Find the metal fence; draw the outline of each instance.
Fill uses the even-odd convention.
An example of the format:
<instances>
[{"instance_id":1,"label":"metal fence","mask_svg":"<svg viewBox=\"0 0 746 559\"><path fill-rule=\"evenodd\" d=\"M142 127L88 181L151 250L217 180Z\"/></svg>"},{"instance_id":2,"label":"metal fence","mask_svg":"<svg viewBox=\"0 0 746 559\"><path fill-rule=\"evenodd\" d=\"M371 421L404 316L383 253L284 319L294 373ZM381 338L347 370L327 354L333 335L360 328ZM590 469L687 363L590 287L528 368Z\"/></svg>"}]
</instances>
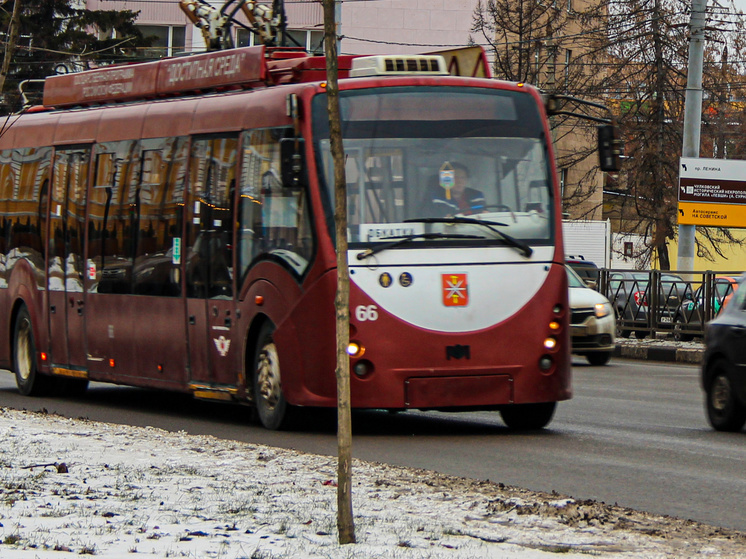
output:
<instances>
[{"instance_id":1,"label":"metal fence","mask_svg":"<svg viewBox=\"0 0 746 559\"><path fill-rule=\"evenodd\" d=\"M701 271L665 271L655 270L643 271L612 269L600 269L596 288L609 299L615 310L617 322L617 336L628 337L634 333L636 338L655 337L659 332L670 333L674 339L684 341L703 336L705 323L713 318L723 309L738 286L743 271L725 272Z\"/></svg>"}]
</instances>

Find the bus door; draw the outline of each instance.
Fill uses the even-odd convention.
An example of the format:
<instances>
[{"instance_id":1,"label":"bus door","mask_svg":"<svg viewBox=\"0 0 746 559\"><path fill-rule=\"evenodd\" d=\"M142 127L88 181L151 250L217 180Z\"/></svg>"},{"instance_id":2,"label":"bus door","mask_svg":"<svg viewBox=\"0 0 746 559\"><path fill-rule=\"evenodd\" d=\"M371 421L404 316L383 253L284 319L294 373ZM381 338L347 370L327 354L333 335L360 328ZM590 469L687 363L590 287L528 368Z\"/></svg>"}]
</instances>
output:
<instances>
[{"instance_id":1,"label":"bus door","mask_svg":"<svg viewBox=\"0 0 746 559\"><path fill-rule=\"evenodd\" d=\"M48 310L51 346L51 362L55 365L63 365L82 369L86 367L85 317L85 306L83 245L85 236L85 199L90 157L90 147L58 148L55 153L50 198L50 210L48 246Z\"/></svg>"},{"instance_id":2,"label":"bus door","mask_svg":"<svg viewBox=\"0 0 746 559\"><path fill-rule=\"evenodd\" d=\"M191 380L195 384L234 386L238 383L243 341L238 332L236 316L234 264L233 253L235 174L238 137L233 136L193 139L189 173L189 192L187 198L187 229L185 253L185 281L187 293L187 319Z\"/></svg>"},{"instance_id":3,"label":"bus door","mask_svg":"<svg viewBox=\"0 0 746 559\"><path fill-rule=\"evenodd\" d=\"M187 147L186 137L103 143L97 146L95 180L89 199L87 285L88 295L87 331L91 377L113 380L126 377L134 384L149 386L184 386L187 379L187 339L181 283L181 239Z\"/></svg>"}]
</instances>

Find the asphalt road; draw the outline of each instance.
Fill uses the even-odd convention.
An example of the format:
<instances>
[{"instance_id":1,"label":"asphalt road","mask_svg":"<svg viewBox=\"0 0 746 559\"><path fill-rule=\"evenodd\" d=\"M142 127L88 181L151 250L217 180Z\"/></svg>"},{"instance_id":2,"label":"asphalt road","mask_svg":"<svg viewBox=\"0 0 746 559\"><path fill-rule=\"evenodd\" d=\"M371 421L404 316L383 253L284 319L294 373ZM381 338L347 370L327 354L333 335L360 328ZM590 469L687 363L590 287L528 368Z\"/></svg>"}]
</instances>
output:
<instances>
[{"instance_id":1,"label":"asphalt road","mask_svg":"<svg viewBox=\"0 0 746 559\"><path fill-rule=\"evenodd\" d=\"M393 415L383 412L358 412L353 415L353 455L365 460L422 468L477 479L487 479L530 489L557 492L579 498L597 499L655 513L682 517L746 531L746 475L746 433L725 434L712 431L706 422L696 366L615 359L606 367L592 367L577 359L574 363L575 398L561 404L548 430L523 435L509 432L495 413L448 414L412 412ZM298 431L277 433L265 431L252 422L248 408L197 402L186 396L95 384L82 399L24 398L17 393L11 373L0 374L0 405L14 408L47 411L73 417L191 432L321 454L336 454L336 437L333 413L311 413Z\"/></svg>"}]
</instances>

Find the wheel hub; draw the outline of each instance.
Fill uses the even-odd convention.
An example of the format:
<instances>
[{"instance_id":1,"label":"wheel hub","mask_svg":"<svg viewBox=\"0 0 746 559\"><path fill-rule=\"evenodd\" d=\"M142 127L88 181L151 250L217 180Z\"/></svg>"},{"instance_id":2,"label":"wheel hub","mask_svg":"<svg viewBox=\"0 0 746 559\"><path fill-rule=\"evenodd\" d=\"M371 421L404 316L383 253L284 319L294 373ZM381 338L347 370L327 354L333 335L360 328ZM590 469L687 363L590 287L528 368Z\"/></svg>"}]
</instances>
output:
<instances>
[{"instance_id":1,"label":"wheel hub","mask_svg":"<svg viewBox=\"0 0 746 559\"><path fill-rule=\"evenodd\" d=\"M23 322L19 329L16 351L17 357L17 374L25 381L30 377L31 371L31 362L30 335L28 322Z\"/></svg>"},{"instance_id":2,"label":"wheel hub","mask_svg":"<svg viewBox=\"0 0 746 559\"><path fill-rule=\"evenodd\" d=\"M259 396L270 410L274 409L280 399L281 391L279 362L277 356L277 351L274 343L268 343L264 345L260 354L257 369L257 381Z\"/></svg>"},{"instance_id":3,"label":"wheel hub","mask_svg":"<svg viewBox=\"0 0 746 559\"><path fill-rule=\"evenodd\" d=\"M714 380L712 392L711 402L714 409L718 411L723 411L726 407L730 397L730 388L729 381L723 376L719 376Z\"/></svg>"}]
</instances>

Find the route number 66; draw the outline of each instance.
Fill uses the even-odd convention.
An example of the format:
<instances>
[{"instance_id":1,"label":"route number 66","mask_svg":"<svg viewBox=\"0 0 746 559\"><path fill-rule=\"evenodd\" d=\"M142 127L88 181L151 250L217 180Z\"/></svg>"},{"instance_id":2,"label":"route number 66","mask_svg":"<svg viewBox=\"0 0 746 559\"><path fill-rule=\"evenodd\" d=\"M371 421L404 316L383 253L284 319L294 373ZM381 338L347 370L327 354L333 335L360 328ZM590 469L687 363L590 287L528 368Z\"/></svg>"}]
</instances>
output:
<instances>
[{"instance_id":1,"label":"route number 66","mask_svg":"<svg viewBox=\"0 0 746 559\"><path fill-rule=\"evenodd\" d=\"M355 308L354 313L356 319L361 322L370 321L376 321L378 318L378 309L376 305L360 305Z\"/></svg>"}]
</instances>

